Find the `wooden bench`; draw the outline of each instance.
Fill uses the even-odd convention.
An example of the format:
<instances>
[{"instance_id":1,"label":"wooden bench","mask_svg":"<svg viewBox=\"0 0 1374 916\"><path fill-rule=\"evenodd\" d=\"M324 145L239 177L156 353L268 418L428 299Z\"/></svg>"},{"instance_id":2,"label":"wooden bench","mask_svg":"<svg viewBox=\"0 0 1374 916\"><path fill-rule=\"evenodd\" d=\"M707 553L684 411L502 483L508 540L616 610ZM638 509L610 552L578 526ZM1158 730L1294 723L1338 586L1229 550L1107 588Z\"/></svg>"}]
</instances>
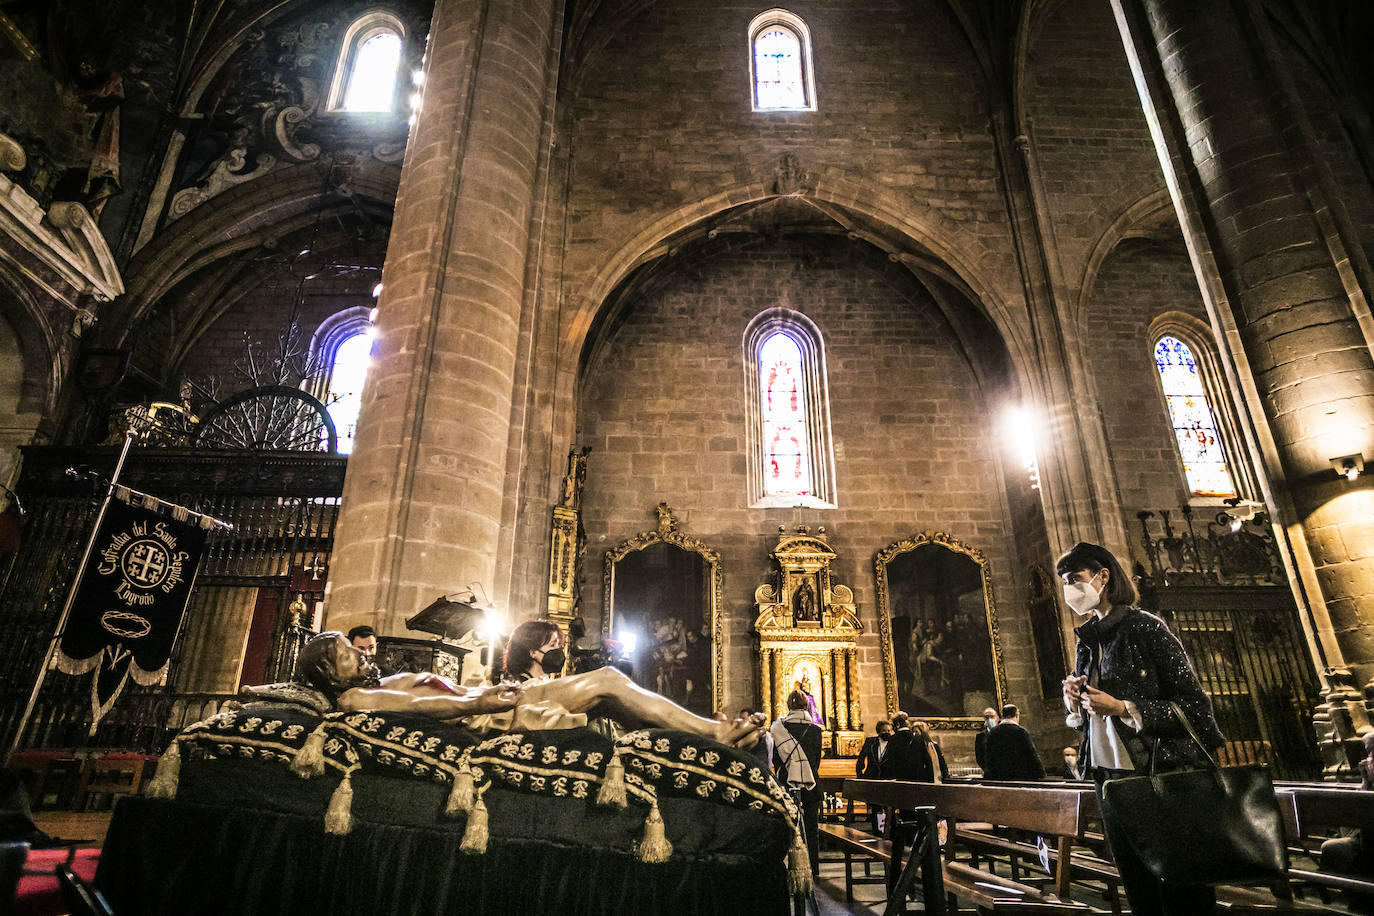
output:
<instances>
[{"instance_id":1,"label":"wooden bench","mask_svg":"<svg viewBox=\"0 0 1374 916\"><path fill-rule=\"evenodd\" d=\"M1290 845L1310 854L1305 841L1325 839L1324 833L1336 828L1359 827L1369 832L1366 836L1374 836L1374 792L1365 791L1354 785L1321 785L1297 783L1277 783L1276 792ZM1331 890L1351 892L1374 898L1374 882L1363 878L1307 869L1289 868L1288 877L1299 888L1316 887L1325 902Z\"/></svg>"},{"instance_id":2,"label":"wooden bench","mask_svg":"<svg viewBox=\"0 0 1374 916\"><path fill-rule=\"evenodd\" d=\"M1070 861L1074 840L1085 833L1087 816L1097 808L1084 800L1094 798L1091 787L1074 786L1020 787L953 783L940 785L907 782L854 779L845 782L845 795L870 804L900 809L933 808L936 816L950 821L950 832L942 864L942 879L949 909L957 910L959 900L965 900L982 913L1023 912L1091 913L1091 907L1072 900L1070 892ZM1045 890L955 861L959 821L991 824L1034 832L1055 838L1057 858L1052 890ZM889 900L888 913L894 912L906 888L889 885L895 892ZM900 859L899 845L894 843L889 875ZM937 912L928 896L925 903L928 912Z\"/></svg>"},{"instance_id":3,"label":"wooden bench","mask_svg":"<svg viewBox=\"0 0 1374 916\"><path fill-rule=\"evenodd\" d=\"M892 841L844 824L834 823L822 823L819 828L820 841L839 847L842 852L845 871L845 895L847 903L853 901L853 888L855 884L887 883L887 870L892 858ZM882 875L872 875L871 865L878 861L885 867ZM854 875L855 857L863 864L863 875Z\"/></svg>"}]
</instances>

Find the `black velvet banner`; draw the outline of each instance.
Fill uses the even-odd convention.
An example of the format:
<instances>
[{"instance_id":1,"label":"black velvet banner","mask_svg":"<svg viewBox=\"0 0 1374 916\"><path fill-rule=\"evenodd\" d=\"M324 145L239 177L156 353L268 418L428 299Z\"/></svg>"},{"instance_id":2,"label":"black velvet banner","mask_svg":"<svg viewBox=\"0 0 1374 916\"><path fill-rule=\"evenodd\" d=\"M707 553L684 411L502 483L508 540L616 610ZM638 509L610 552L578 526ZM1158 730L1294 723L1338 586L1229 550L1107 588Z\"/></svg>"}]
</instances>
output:
<instances>
[{"instance_id":1,"label":"black velvet banner","mask_svg":"<svg viewBox=\"0 0 1374 916\"><path fill-rule=\"evenodd\" d=\"M60 641L56 667L73 676L95 670L92 689L93 725L108 711L129 676L145 686L161 681L190 593L206 535L199 526L112 497L96 535L93 550L85 568L79 572L72 609ZM125 490L123 494L135 500L142 496Z\"/></svg>"}]
</instances>

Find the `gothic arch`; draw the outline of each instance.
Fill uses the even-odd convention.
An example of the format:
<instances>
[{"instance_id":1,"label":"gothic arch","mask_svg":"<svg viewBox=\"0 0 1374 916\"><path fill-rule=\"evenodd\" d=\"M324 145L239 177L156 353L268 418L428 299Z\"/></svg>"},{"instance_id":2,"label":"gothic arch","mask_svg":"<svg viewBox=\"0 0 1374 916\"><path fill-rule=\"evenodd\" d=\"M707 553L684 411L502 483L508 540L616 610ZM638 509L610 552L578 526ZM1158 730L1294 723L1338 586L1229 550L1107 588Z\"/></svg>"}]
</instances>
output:
<instances>
[{"instance_id":1,"label":"gothic arch","mask_svg":"<svg viewBox=\"0 0 1374 916\"><path fill-rule=\"evenodd\" d=\"M1098 238L1088 256L1078 287L1077 296L1073 305L1072 326L1077 332L1082 332L1082 323L1103 265L1120 243L1129 238L1158 238L1162 228L1173 223L1175 210L1167 189L1162 187L1143 196L1125 208Z\"/></svg>"},{"instance_id":2,"label":"gothic arch","mask_svg":"<svg viewBox=\"0 0 1374 916\"><path fill-rule=\"evenodd\" d=\"M236 253L252 249L318 219L320 207L334 194L339 208L352 208L348 195L389 205L394 201L400 173L400 167L371 160L359 164L348 177L345 192L336 187L325 188L319 169L310 163L277 170L235 192L215 199L215 205L198 207L161 232L135 255L126 272L126 293L111 305L102 323L103 334L110 343L121 344L139 319L177 284L201 268Z\"/></svg>"},{"instance_id":3,"label":"gothic arch","mask_svg":"<svg viewBox=\"0 0 1374 916\"><path fill-rule=\"evenodd\" d=\"M579 292L570 293L571 316L564 325L562 347L567 365L574 365L612 292L640 265L670 252L668 239L734 207L779 197L799 196L819 205L837 207L862 215L936 255L939 265L908 251L887 251L890 259L947 271L945 278L953 280L984 313L1005 344L1015 377L1024 389L1034 388L1035 347L1022 318L1010 307L1020 293L1004 293L988 275L989 268L1006 263L1009 256L994 251L962 225L925 203L864 186L833 170L821 168L805 177L800 188L791 194L778 192L778 179L771 177L725 187L643 225L615 244L612 253Z\"/></svg>"}]
</instances>

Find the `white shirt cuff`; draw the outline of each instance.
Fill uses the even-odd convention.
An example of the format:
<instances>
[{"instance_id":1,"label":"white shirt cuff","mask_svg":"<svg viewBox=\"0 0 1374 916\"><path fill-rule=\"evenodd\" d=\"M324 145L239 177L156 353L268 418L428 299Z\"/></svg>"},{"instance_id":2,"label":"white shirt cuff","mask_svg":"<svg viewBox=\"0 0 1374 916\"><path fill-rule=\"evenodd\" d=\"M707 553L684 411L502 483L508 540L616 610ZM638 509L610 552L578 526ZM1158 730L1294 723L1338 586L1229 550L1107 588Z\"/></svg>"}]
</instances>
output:
<instances>
[{"instance_id":1,"label":"white shirt cuff","mask_svg":"<svg viewBox=\"0 0 1374 916\"><path fill-rule=\"evenodd\" d=\"M1124 713L1118 717L1123 723L1138 732L1143 730L1144 724L1143 718L1137 705L1132 701L1123 701L1125 708Z\"/></svg>"}]
</instances>

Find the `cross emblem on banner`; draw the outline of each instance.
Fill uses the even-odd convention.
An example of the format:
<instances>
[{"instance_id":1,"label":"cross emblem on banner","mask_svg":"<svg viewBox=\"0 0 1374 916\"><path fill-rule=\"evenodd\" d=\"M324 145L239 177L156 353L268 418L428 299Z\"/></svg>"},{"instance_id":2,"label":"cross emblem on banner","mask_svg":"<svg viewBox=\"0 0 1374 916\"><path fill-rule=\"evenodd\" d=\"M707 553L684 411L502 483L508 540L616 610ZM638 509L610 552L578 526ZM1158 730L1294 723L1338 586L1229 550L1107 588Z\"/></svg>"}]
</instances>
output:
<instances>
[{"instance_id":1,"label":"cross emblem on banner","mask_svg":"<svg viewBox=\"0 0 1374 916\"><path fill-rule=\"evenodd\" d=\"M123 565L126 578L133 584L144 587L153 587L166 576L168 561L167 552L157 544L143 540L131 546L125 554Z\"/></svg>"}]
</instances>

